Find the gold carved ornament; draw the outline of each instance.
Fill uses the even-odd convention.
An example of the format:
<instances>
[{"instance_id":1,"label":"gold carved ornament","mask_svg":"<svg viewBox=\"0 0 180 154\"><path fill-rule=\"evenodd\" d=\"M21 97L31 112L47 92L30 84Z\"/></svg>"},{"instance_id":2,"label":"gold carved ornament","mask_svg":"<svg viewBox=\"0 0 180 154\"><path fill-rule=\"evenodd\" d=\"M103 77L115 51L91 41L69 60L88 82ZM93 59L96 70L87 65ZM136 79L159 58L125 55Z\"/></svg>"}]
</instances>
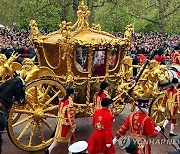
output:
<instances>
[{"instance_id":1,"label":"gold carved ornament","mask_svg":"<svg viewBox=\"0 0 180 154\"><path fill-rule=\"evenodd\" d=\"M10 58L8 60L4 54L0 54L0 75L2 79L2 82L6 81L6 77L8 76L9 77L13 77L14 73L14 71L22 69L21 68L21 64L20 64L16 62L13 61L17 59L19 55L17 53L13 52Z\"/></svg>"}]
</instances>

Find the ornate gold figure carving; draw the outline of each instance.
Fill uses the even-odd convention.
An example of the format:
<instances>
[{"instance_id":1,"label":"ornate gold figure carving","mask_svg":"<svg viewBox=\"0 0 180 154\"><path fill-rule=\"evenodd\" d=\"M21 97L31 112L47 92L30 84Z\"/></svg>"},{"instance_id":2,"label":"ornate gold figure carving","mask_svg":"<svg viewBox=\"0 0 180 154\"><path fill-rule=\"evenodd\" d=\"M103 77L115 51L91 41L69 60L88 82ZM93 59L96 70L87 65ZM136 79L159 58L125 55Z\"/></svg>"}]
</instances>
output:
<instances>
[{"instance_id":1,"label":"ornate gold figure carving","mask_svg":"<svg viewBox=\"0 0 180 154\"><path fill-rule=\"evenodd\" d=\"M37 78L37 73L38 73L40 69L39 70L38 66L34 65L34 63L35 57L31 59L29 58L24 58L23 62L22 63L23 67L22 65L22 69L20 73L20 77L24 79L26 83L31 81Z\"/></svg>"},{"instance_id":2,"label":"ornate gold figure carving","mask_svg":"<svg viewBox=\"0 0 180 154\"><path fill-rule=\"evenodd\" d=\"M73 23L69 22L63 21L62 22L60 25L60 30L59 31L63 36L68 37L71 35L71 24Z\"/></svg>"},{"instance_id":3,"label":"ornate gold figure carving","mask_svg":"<svg viewBox=\"0 0 180 154\"><path fill-rule=\"evenodd\" d=\"M167 68L165 65L159 65L157 61L153 60L151 60L149 66L146 68L141 77L139 83L135 88L134 94L139 97L149 97L151 98L159 94L159 90L157 88L156 84L159 80L160 82L168 78L170 77L168 75L164 75Z\"/></svg>"},{"instance_id":4,"label":"ornate gold figure carving","mask_svg":"<svg viewBox=\"0 0 180 154\"><path fill-rule=\"evenodd\" d=\"M134 30L134 26L131 24L126 26L126 30L124 34L124 38L130 39L132 34Z\"/></svg>"},{"instance_id":5,"label":"ornate gold figure carving","mask_svg":"<svg viewBox=\"0 0 180 154\"><path fill-rule=\"evenodd\" d=\"M76 27L77 25L77 29L75 30L80 31L85 30L89 28L88 18L90 14L90 11L89 11L87 6L82 2L78 8L77 15L78 19L74 26L72 28Z\"/></svg>"},{"instance_id":6,"label":"ornate gold figure carving","mask_svg":"<svg viewBox=\"0 0 180 154\"><path fill-rule=\"evenodd\" d=\"M92 29L97 31L101 31L101 27L100 24L94 24L93 22L92 27Z\"/></svg>"},{"instance_id":7,"label":"ornate gold figure carving","mask_svg":"<svg viewBox=\"0 0 180 154\"><path fill-rule=\"evenodd\" d=\"M5 81L7 76L9 77L13 77L14 71L20 69L21 65L18 63L14 62L18 56L18 54L14 54L14 52L8 60L4 54L0 54L0 77L2 78L2 82L3 82Z\"/></svg>"},{"instance_id":8,"label":"ornate gold figure carving","mask_svg":"<svg viewBox=\"0 0 180 154\"><path fill-rule=\"evenodd\" d=\"M33 36L33 38L37 38L36 39L40 36L39 28L38 30L37 24L35 20L31 20L29 25L31 29L31 32Z\"/></svg>"},{"instance_id":9,"label":"ornate gold figure carving","mask_svg":"<svg viewBox=\"0 0 180 154\"><path fill-rule=\"evenodd\" d=\"M34 64L35 57L31 58L33 59L28 58L24 58L23 62L22 63L22 68L20 72L20 76L23 80L24 78L25 83L27 83L31 81L41 77L44 76L55 76L55 73L50 69L46 67L40 67Z\"/></svg>"}]
</instances>

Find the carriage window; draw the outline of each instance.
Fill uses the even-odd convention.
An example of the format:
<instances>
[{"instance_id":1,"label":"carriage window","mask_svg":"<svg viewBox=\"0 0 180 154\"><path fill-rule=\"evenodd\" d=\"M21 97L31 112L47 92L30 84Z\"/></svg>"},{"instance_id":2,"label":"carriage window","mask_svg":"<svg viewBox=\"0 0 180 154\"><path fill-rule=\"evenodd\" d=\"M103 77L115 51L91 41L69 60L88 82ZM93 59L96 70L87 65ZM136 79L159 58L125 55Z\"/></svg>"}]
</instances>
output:
<instances>
[{"instance_id":1,"label":"carriage window","mask_svg":"<svg viewBox=\"0 0 180 154\"><path fill-rule=\"evenodd\" d=\"M111 52L109 63L109 70L110 70L114 69L117 63L118 57L118 49L116 48L114 48Z\"/></svg>"},{"instance_id":2,"label":"carriage window","mask_svg":"<svg viewBox=\"0 0 180 154\"><path fill-rule=\"evenodd\" d=\"M104 48L103 47L99 47L99 51L95 51L94 53L93 62L92 72L92 76L103 76L105 75L106 61L106 57L105 59L106 55L106 52Z\"/></svg>"},{"instance_id":3,"label":"carriage window","mask_svg":"<svg viewBox=\"0 0 180 154\"><path fill-rule=\"evenodd\" d=\"M76 51L76 67L77 67L79 71L83 72L87 72L88 70L88 60L87 56L88 54L86 49L81 47L79 47Z\"/></svg>"}]
</instances>

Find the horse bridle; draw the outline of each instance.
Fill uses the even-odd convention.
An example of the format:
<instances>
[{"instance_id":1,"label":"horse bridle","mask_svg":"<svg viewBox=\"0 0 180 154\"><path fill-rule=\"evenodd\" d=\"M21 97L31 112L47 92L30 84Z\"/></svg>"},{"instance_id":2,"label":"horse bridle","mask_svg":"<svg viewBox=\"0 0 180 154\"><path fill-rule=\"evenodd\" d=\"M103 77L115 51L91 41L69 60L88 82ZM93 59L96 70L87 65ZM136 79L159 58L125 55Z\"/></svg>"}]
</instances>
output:
<instances>
[{"instance_id":1,"label":"horse bridle","mask_svg":"<svg viewBox=\"0 0 180 154\"><path fill-rule=\"evenodd\" d=\"M22 98L24 99L20 99L19 101L15 101L12 103L18 102L16 103L20 106L23 106L24 104L25 98ZM23 88L22 86L23 89L24 94L25 92L26 85L24 81L20 76L19 78L22 82L22 83Z\"/></svg>"}]
</instances>

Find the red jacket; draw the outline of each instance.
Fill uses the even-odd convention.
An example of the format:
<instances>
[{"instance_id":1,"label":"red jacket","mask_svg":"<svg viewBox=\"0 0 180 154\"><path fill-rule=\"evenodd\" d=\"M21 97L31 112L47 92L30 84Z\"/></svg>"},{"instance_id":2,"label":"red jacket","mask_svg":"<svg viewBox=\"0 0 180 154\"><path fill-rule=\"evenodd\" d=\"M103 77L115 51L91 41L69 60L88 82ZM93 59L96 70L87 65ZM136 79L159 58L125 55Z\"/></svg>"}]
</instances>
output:
<instances>
[{"instance_id":1,"label":"red jacket","mask_svg":"<svg viewBox=\"0 0 180 154\"><path fill-rule=\"evenodd\" d=\"M126 131L130 130L130 136L131 138L140 139L146 139L146 141L148 137L154 137L158 135L158 133L155 129L154 124L152 120L149 116L144 113L140 112L136 112L131 115L129 115L124 123L116 133L116 137L117 139L124 135L125 135ZM145 152L142 154L151 154L151 148L149 144L148 144L143 148L142 152ZM138 148L138 154L141 153L140 150L140 148Z\"/></svg>"},{"instance_id":2,"label":"red jacket","mask_svg":"<svg viewBox=\"0 0 180 154\"><path fill-rule=\"evenodd\" d=\"M166 109L165 114L166 118L173 121L171 122L174 124L178 123L177 122L178 112L178 108L180 105L179 100L178 91L175 87L173 90L171 95L170 88L168 88L165 93L165 95L163 99L163 107L164 105Z\"/></svg>"},{"instance_id":3,"label":"red jacket","mask_svg":"<svg viewBox=\"0 0 180 154\"><path fill-rule=\"evenodd\" d=\"M108 148L107 149L106 144L112 144L113 135L112 134L112 129L113 121L114 117L107 108L103 108L99 110L97 110L95 111L93 119L93 125L94 129L93 133L90 138L88 142L88 151L92 152L90 153L93 154L97 154L101 153L106 154L111 154L115 153L115 149L114 145L110 145L112 146Z\"/></svg>"},{"instance_id":4,"label":"red jacket","mask_svg":"<svg viewBox=\"0 0 180 154\"><path fill-rule=\"evenodd\" d=\"M105 90L104 90L101 95L102 96L98 96L99 91L98 93L97 91L94 95L94 99L93 102L94 100L94 105L95 109L101 109L101 102L103 98L107 98L108 97L109 98L111 96L109 96L107 91Z\"/></svg>"},{"instance_id":5,"label":"red jacket","mask_svg":"<svg viewBox=\"0 0 180 154\"><path fill-rule=\"evenodd\" d=\"M73 135L75 124L74 117L75 119L75 112L74 110L72 98L68 97L70 98L68 99L64 102L61 101L64 99L61 99L59 103L58 114L57 126L56 130L55 139L60 142L70 142L73 136Z\"/></svg>"}]
</instances>

